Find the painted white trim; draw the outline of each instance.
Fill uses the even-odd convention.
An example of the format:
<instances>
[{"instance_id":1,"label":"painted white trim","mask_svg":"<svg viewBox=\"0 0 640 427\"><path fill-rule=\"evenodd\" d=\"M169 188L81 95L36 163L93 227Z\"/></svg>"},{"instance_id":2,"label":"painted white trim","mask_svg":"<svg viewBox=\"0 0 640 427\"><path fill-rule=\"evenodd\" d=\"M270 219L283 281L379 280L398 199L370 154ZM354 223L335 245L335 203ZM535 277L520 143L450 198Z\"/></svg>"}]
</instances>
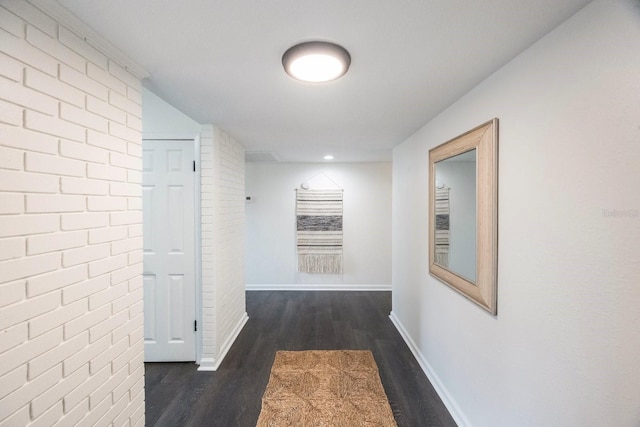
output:
<instances>
[{"instance_id":1,"label":"painted white trim","mask_svg":"<svg viewBox=\"0 0 640 427\"><path fill-rule=\"evenodd\" d=\"M82 38L89 44L106 55L135 76L141 80L151 75L138 63L128 56L89 26L78 17L59 3L60 2L49 0L28 0L35 6L75 33Z\"/></svg>"},{"instance_id":2,"label":"painted white trim","mask_svg":"<svg viewBox=\"0 0 640 427\"><path fill-rule=\"evenodd\" d=\"M197 363L199 366L197 370L200 371L215 371L217 368L215 363L215 359L211 358L202 358Z\"/></svg>"},{"instance_id":3,"label":"painted white trim","mask_svg":"<svg viewBox=\"0 0 640 427\"><path fill-rule=\"evenodd\" d=\"M248 291L391 291L392 289L391 285L383 284L246 284L244 288Z\"/></svg>"},{"instance_id":4,"label":"painted white trim","mask_svg":"<svg viewBox=\"0 0 640 427\"><path fill-rule=\"evenodd\" d=\"M217 369L223 361L232 345L235 341L243 328L249 319L249 318L246 312L244 312L240 319L225 342L223 344L220 351L219 356L215 365L215 369Z\"/></svg>"},{"instance_id":5,"label":"painted white trim","mask_svg":"<svg viewBox=\"0 0 640 427\"><path fill-rule=\"evenodd\" d=\"M195 243L196 247L195 260L195 280L196 302L195 314L198 325L200 325L196 332L196 361L202 357L203 349L203 335L204 323L202 319L202 242L201 219L202 212L201 209L201 158L200 135L194 136L194 157L196 164L195 186L194 191L195 229Z\"/></svg>"},{"instance_id":6,"label":"painted white trim","mask_svg":"<svg viewBox=\"0 0 640 427\"><path fill-rule=\"evenodd\" d=\"M393 311L388 316L415 357L422 369L453 418L456 423L459 427L471 427L471 424L440 379L419 349Z\"/></svg>"},{"instance_id":7,"label":"painted white trim","mask_svg":"<svg viewBox=\"0 0 640 427\"><path fill-rule=\"evenodd\" d=\"M218 359L210 358L204 358L200 360L200 365L197 371L216 371L224 359L232 345L234 343L242 329L249 319L246 311L234 328L231 334L225 342L222 347Z\"/></svg>"}]
</instances>

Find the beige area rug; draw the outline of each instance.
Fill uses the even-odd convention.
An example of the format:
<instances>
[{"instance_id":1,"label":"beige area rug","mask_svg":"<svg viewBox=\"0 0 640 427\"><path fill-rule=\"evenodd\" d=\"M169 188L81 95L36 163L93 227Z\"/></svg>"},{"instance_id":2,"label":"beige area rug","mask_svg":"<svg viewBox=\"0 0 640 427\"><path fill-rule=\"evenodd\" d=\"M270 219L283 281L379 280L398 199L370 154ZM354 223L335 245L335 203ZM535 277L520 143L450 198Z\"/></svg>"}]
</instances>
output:
<instances>
[{"instance_id":1,"label":"beige area rug","mask_svg":"<svg viewBox=\"0 0 640 427\"><path fill-rule=\"evenodd\" d=\"M371 351L334 350L328 351L314 350L310 351L277 351L268 384L262 399L262 408L256 427L286 427L290 426L339 427L380 427L397 426L379 376L378 369Z\"/></svg>"}]
</instances>

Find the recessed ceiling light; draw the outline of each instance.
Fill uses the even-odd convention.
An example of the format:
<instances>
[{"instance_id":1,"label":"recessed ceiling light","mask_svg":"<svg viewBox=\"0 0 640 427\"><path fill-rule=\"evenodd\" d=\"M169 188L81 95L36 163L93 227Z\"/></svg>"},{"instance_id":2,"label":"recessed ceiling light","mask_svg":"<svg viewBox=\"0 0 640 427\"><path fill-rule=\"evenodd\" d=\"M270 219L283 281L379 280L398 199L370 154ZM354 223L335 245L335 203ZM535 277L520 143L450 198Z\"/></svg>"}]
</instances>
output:
<instances>
[{"instance_id":1,"label":"recessed ceiling light","mask_svg":"<svg viewBox=\"0 0 640 427\"><path fill-rule=\"evenodd\" d=\"M286 72L292 77L301 81L317 83L331 81L343 76L349 68L351 60L350 56L347 50L340 46L332 43L319 41L312 41L298 44L293 46L286 51L282 58L282 63Z\"/></svg>"},{"instance_id":2,"label":"recessed ceiling light","mask_svg":"<svg viewBox=\"0 0 640 427\"><path fill-rule=\"evenodd\" d=\"M324 158L326 160L333 160L334 158L334 156L329 154L330 155L325 155Z\"/></svg>"}]
</instances>

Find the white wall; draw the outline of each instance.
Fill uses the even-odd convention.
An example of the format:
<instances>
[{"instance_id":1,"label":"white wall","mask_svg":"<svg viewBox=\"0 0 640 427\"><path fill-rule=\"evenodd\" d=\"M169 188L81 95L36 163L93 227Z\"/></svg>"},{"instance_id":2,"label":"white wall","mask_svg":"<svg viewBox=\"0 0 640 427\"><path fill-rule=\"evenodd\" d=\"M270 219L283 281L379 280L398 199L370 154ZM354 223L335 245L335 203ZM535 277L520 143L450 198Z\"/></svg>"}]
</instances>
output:
<instances>
[{"instance_id":1,"label":"white wall","mask_svg":"<svg viewBox=\"0 0 640 427\"><path fill-rule=\"evenodd\" d=\"M143 87L142 92L143 113L142 122L143 137L148 138L156 138L164 135L196 137L200 133L201 125L159 97L148 89Z\"/></svg>"},{"instance_id":2,"label":"white wall","mask_svg":"<svg viewBox=\"0 0 640 427\"><path fill-rule=\"evenodd\" d=\"M25 1L3 1L0 11L0 133L0 426L80 425L144 426L144 401L141 176L141 91L140 80L88 42L97 42L88 34L77 34Z\"/></svg>"},{"instance_id":3,"label":"white wall","mask_svg":"<svg viewBox=\"0 0 640 427\"><path fill-rule=\"evenodd\" d=\"M334 163L330 164L274 163L246 163L246 195L253 199L246 206L246 279L249 289L282 285L285 289L303 285L305 289L326 287L339 284L338 288L357 288L362 285L370 288L389 287L391 280L391 163ZM300 187L301 183L313 177L312 184L325 187L333 181L344 190L343 215L344 275L326 275L297 273L295 229L295 189Z\"/></svg>"},{"instance_id":4,"label":"white wall","mask_svg":"<svg viewBox=\"0 0 640 427\"><path fill-rule=\"evenodd\" d=\"M394 150L393 197L393 317L462 426L636 426L640 424L640 332L640 191L640 2L629 0L596 0L477 87ZM499 233L498 316L493 317L427 274L427 150L494 117L499 117Z\"/></svg>"}]
</instances>

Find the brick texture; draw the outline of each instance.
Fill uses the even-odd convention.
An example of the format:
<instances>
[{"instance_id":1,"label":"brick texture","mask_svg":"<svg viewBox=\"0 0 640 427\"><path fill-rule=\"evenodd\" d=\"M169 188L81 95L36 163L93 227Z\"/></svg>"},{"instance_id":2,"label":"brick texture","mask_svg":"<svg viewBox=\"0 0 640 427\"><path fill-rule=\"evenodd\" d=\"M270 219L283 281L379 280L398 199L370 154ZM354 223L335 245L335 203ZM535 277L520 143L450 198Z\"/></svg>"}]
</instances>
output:
<instances>
[{"instance_id":1,"label":"brick texture","mask_svg":"<svg viewBox=\"0 0 640 427\"><path fill-rule=\"evenodd\" d=\"M140 80L86 41L84 37L67 28L25 0L0 2L0 337L0 426L29 425L104 425L131 426L144 424L144 380L142 323L143 294L141 288L142 259L140 170L141 130Z\"/></svg>"},{"instance_id":2,"label":"brick texture","mask_svg":"<svg viewBox=\"0 0 640 427\"><path fill-rule=\"evenodd\" d=\"M246 314L245 309L244 252L245 191L244 186L244 148L217 126L208 125L203 127L200 137L201 145L201 177L202 307L203 323L202 358L217 364L224 355L224 346L233 336L236 327Z\"/></svg>"}]
</instances>

